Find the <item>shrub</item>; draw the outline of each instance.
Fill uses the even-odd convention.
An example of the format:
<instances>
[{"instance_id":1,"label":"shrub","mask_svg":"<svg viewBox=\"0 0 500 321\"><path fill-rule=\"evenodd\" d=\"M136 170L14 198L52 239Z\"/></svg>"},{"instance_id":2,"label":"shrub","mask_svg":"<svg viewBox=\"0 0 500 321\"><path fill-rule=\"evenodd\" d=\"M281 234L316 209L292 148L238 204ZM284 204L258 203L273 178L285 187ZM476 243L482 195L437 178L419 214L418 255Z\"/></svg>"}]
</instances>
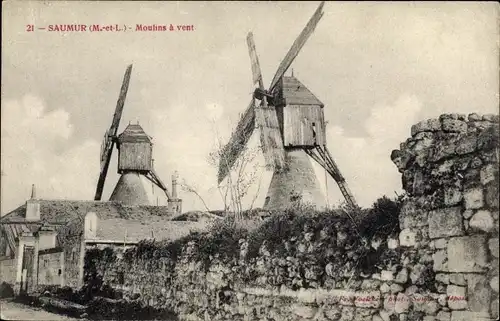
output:
<instances>
[{"instance_id":1,"label":"shrub","mask_svg":"<svg viewBox=\"0 0 500 321\"><path fill-rule=\"evenodd\" d=\"M386 196L384 196L376 200L367 214L362 220L360 224L360 232L363 237L370 239L377 237L385 239L389 236L400 232L399 223L399 215L402 203L402 196L395 200L391 199Z\"/></svg>"},{"instance_id":2,"label":"shrub","mask_svg":"<svg viewBox=\"0 0 500 321\"><path fill-rule=\"evenodd\" d=\"M7 282L2 282L0 285L0 298L6 298L13 297L14 295L14 291L10 284L6 283Z\"/></svg>"}]
</instances>

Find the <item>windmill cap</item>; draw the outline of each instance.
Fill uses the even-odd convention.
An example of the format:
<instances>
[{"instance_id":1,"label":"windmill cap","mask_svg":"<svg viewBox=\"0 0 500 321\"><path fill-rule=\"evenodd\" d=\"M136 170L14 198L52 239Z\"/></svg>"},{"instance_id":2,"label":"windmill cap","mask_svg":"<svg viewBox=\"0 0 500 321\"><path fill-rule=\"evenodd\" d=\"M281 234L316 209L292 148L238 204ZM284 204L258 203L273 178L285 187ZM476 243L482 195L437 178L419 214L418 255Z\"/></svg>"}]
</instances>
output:
<instances>
[{"instance_id":1,"label":"windmill cap","mask_svg":"<svg viewBox=\"0 0 500 321\"><path fill-rule=\"evenodd\" d=\"M138 124L129 124L125 129L118 137L119 142L147 142L151 143L151 139L144 131L142 127Z\"/></svg>"}]
</instances>

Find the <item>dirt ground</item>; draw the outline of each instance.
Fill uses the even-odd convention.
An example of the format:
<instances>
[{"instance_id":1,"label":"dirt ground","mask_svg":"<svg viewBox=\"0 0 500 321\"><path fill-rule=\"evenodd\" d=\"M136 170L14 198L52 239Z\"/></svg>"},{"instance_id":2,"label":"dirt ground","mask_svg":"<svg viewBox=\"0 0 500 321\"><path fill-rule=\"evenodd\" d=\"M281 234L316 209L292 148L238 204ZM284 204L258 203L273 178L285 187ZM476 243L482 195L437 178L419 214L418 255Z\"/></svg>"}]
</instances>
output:
<instances>
[{"instance_id":1,"label":"dirt ground","mask_svg":"<svg viewBox=\"0 0 500 321\"><path fill-rule=\"evenodd\" d=\"M39 308L26 305L14 302L8 299L0 299L0 310L1 320L21 320L26 321L30 320L51 321L86 321L83 319L78 319L45 311Z\"/></svg>"}]
</instances>

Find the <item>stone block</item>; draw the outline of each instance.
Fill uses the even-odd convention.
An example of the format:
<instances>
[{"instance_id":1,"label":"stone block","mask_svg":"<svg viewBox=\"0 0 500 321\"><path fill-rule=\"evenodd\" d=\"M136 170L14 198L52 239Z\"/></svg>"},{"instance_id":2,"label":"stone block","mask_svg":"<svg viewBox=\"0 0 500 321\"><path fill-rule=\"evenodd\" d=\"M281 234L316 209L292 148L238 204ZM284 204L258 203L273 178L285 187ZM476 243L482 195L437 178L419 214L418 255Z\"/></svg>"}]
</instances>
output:
<instances>
[{"instance_id":1,"label":"stone block","mask_svg":"<svg viewBox=\"0 0 500 321\"><path fill-rule=\"evenodd\" d=\"M492 321L489 316L484 314L475 312L467 311L452 311L451 314L451 321Z\"/></svg>"},{"instance_id":2,"label":"stone block","mask_svg":"<svg viewBox=\"0 0 500 321\"><path fill-rule=\"evenodd\" d=\"M483 192L482 188L480 187L474 187L466 190L465 190L464 194L465 208L468 209L478 209L482 207L484 203Z\"/></svg>"},{"instance_id":3,"label":"stone block","mask_svg":"<svg viewBox=\"0 0 500 321\"><path fill-rule=\"evenodd\" d=\"M339 321L344 321L355 320L355 315L356 313L355 308L351 307L343 307L342 311L342 315Z\"/></svg>"},{"instance_id":4,"label":"stone block","mask_svg":"<svg viewBox=\"0 0 500 321\"><path fill-rule=\"evenodd\" d=\"M499 300L498 298L493 300L492 301L490 307L491 315L494 319L495 317L497 321L499 317Z\"/></svg>"},{"instance_id":5,"label":"stone block","mask_svg":"<svg viewBox=\"0 0 500 321\"><path fill-rule=\"evenodd\" d=\"M447 249L448 263L449 272L482 272L487 265L486 237L483 235L474 235L476 236L457 237L449 240Z\"/></svg>"},{"instance_id":6,"label":"stone block","mask_svg":"<svg viewBox=\"0 0 500 321\"><path fill-rule=\"evenodd\" d=\"M401 229L407 228L424 226L427 225L427 213L416 206L415 202L408 201L402 206L399 217L401 222L400 225Z\"/></svg>"},{"instance_id":7,"label":"stone block","mask_svg":"<svg viewBox=\"0 0 500 321\"><path fill-rule=\"evenodd\" d=\"M396 301L394 307L394 311L399 314L402 313L404 313L408 311L412 302L411 303L411 299L406 295L402 293L399 293L396 297Z\"/></svg>"},{"instance_id":8,"label":"stone block","mask_svg":"<svg viewBox=\"0 0 500 321\"><path fill-rule=\"evenodd\" d=\"M448 267L447 260L448 262L447 255L447 251L443 250L440 250L433 254L433 259L434 261L433 266L433 270L437 272L439 271L443 272L447 272L448 271Z\"/></svg>"},{"instance_id":9,"label":"stone block","mask_svg":"<svg viewBox=\"0 0 500 321\"><path fill-rule=\"evenodd\" d=\"M489 182L485 187L485 199L487 206L494 209L498 209L499 207L499 186L498 182Z\"/></svg>"},{"instance_id":10,"label":"stone block","mask_svg":"<svg viewBox=\"0 0 500 321\"><path fill-rule=\"evenodd\" d=\"M454 274L456 273L452 274L449 274L449 279L451 284L459 285L463 286L467 284L467 283L463 274L458 273Z\"/></svg>"},{"instance_id":11,"label":"stone block","mask_svg":"<svg viewBox=\"0 0 500 321\"><path fill-rule=\"evenodd\" d=\"M451 140L443 141L436 141L436 142L432 148L429 157L432 162L437 162L444 158L451 156L455 154L456 143L453 140L449 139Z\"/></svg>"},{"instance_id":12,"label":"stone block","mask_svg":"<svg viewBox=\"0 0 500 321\"><path fill-rule=\"evenodd\" d=\"M317 308L310 306L299 304L297 304L293 306L293 313L296 315L305 319L312 319L315 315L317 311Z\"/></svg>"},{"instance_id":13,"label":"stone block","mask_svg":"<svg viewBox=\"0 0 500 321\"><path fill-rule=\"evenodd\" d=\"M489 283L492 290L497 293L499 292L499 277L497 276L493 276L495 277L492 277Z\"/></svg>"},{"instance_id":14,"label":"stone block","mask_svg":"<svg viewBox=\"0 0 500 321\"><path fill-rule=\"evenodd\" d=\"M396 284L397 283L404 284L407 282L408 278L408 270L407 268L403 268L397 275L395 279Z\"/></svg>"},{"instance_id":15,"label":"stone block","mask_svg":"<svg viewBox=\"0 0 500 321\"><path fill-rule=\"evenodd\" d=\"M456 207L445 208L432 211L429 214L429 238L439 238L453 236L460 236L464 234L462 219L461 208L460 206L454 206Z\"/></svg>"},{"instance_id":16,"label":"stone block","mask_svg":"<svg viewBox=\"0 0 500 321\"><path fill-rule=\"evenodd\" d=\"M328 320L336 320L340 319L341 315L342 315L342 311L341 307L335 306L330 306L326 309L325 309L324 313Z\"/></svg>"},{"instance_id":17,"label":"stone block","mask_svg":"<svg viewBox=\"0 0 500 321\"><path fill-rule=\"evenodd\" d=\"M429 119L420 122L416 124L411 127L411 135L415 137L418 133L425 132L430 132L439 131L441 128L441 124L439 120L437 119Z\"/></svg>"},{"instance_id":18,"label":"stone block","mask_svg":"<svg viewBox=\"0 0 500 321\"><path fill-rule=\"evenodd\" d=\"M440 307L436 300L429 296L426 296L421 294L417 294L412 298L413 303L414 311L426 313L424 314L429 315L436 315L437 311L441 308Z\"/></svg>"},{"instance_id":19,"label":"stone block","mask_svg":"<svg viewBox=\"0 0 500 321\"><path fill-rule=\"evenodd\" d=\"M496 258L499 258L499 238L491 238L490 240L489 238L488 244L489 250L491 255Z\"/></svg>"},{"instance_id":20,"label":"stone block","mask_svg":"<svg viewBox=\"0 0 500 321\"><path fill-rule=\"evenodd\" d=\"M414 172L414 176L412 190L413 190L412 194L416 196L423 195L425 191L427 179L425 178L424 174L421 170L417 170Z\"/></svg>"},{"instance_id":21,"label":"stone block","mask_svg":"<svg viewBox=\"0 0 500 321\"><path fill-rule=\"evenodd\" d=\"M416 239L416 232L413 231L407 228L401 231L399 235L399 240L401 248L402 247L415 247L417 242Z\"/></svg>"},{"instance_id":22,"label":"stone block","mask_svg":"<svg viewBox=\"0 0 500 321\"><path fill-rule=\"evenodd\" d=\"M439 321L450 321L451 317L451 312L441 311L437 313L436 320Z\"/></svg>"},{"instance_id":23,"label":"stone block","mask_svg":"<svg viewBox=\"0 0 500 321\"><path fill-rule=\"evenodd\" d=\"M492 293L486 277L483 275L471 274L467 276L467 281L468 287L467 289L469 310L473 312L479 312L488 314L489 309L490 301Z\"/></svg>"},{"instance_id":24,"label":"stone block","mask_svg":"<svg viewBox=\"0 0 500 321\"><path fill-rule=\"evenodd\" d=\"M452 206L457 204L461 202L463 197L463 195L459 187L449 187L444 190L444 204L447 206Z\"/></svg>"},{"instance_id":25,"label":"stone block","mask_svg":"<svg viewBox=\"0 0 500 321\"><path fill-rule=\"evenodd\" d=\"M371 309L363 308L356 308L355 311L353 320L367 321L371 321L372 319L372 315L373 313ZM346 320L344 316L344 320L347 321L349 320Z\"/></svg>"},{"instance_id":26,"label":"stone block","mask_svg":"<svg viewBox=\"0 0 500 321\"><path fill-rule=\"evenodd\" d=\"M487 164L481 168L480 175L481 182L484 186L490 182L495 181L495 179L498 179L498 167L492 164Z\"/></svg>"},{"instance_id":27,"label":"stone block","mask_svg":"<svg viewBox=\"0 0 500 321\"><path fill-rule=\"evenodd\" d=\"M466 293L466 288L461 286L452 285L448 285L447 288L448 303L448 307L453 310L460 310L465 309L467 308Z\"/></svg>"},{"instance_id":28,"label":"stone block","mask_svg":"<svg viewBox=\"0 0 500 321\"><path fill-rule=\"evenodd\" d=\"M381 296L379 291L372 291L368 292L357 292L355 295L355 299L354 303L356 307L365 308L373 308L377 309L380 305Z\"/></svg>"},{"instance_id":29,"label":"stone block","mask_svg":"<svg viewBox=\"0 0 500 321\"><path fill-rule=\"evenodd\" d=\"M468 120L471 121L478 121L482 120L482 116L481 116L476 113L472 113L468 115Z\"/></svg>"},{"instance_id":30,"label":"stone block","mask_svg":"<svg viewBox=\"0 0 500 321\"><path fill-rule=\"evenodd\" d=\"M436 249L442 249L447 247L448 241L446 238L442 238L434 240L434 245Z\"/></svg>"},{"instance_id":31,"label":"stone block","mask_svg":"<svg viewBox=\"0 0 500 321\"><path fill-rule=\"evenodd\" d=\"M404 289L401 285L394 283L390 286L390 291L392 294L396 294L402 292Z\"/></svg>"},{"instance_id":32,"label":"stone block","mask_svg":"<svg viewBox=\"0 0 500 321\"><path fill-rule=\"evenodd\" d=\"M390 249L395 249L399 247L399 241L400 240L396 239L389 237L387 240L387 247Z\"/></svg>"},{"instance_id":33,"label":"stone block","mask_svg":"<svg viewBox=\"0 0 500 321\"><path fill-rule=\"evenodd\" d=\"M439 273L437 275L436 273L435 280L438 282L445 283L443 284L448 284L450 283L450 279L449 274Z\"/></svg>"},{"instance_id":34,"label":"stone block","mask_svg":"<svg viewBox=\"0 0 500 321\"><path fill-rule=\"evenodd\" d=\"M445 132L467 133L467 124L463 121L461 121L457 119L441 119L442 129Z\"/></svg>"},{"instance_id":35,"label":"stone block","mask_svg":"<svg viewBox=\"0 0 500 321\"><path fill-rule=\"evenodd\" d=\"M465 210L462 215L464 219L468 220L469 219L473 216L474 212L474 210Z\"/></svg>"},{"instance_id":36,"label":"stone block","mask_svg":"<svg viewBox=\"0 0 500 321\"><path fill-rule=\"evenodd\" d=\"M462 155L471 153L475 151L477 147L477 136L474 134L468 134L460 139L457 143L456 148L455 146L455 151L458 155Z\"/></svg>"},{"instance_id":37,"label":"stone block","mask_svg":"<svg viewBox=\"0 0 500 321\"><path fill-rule=\"evenodd\" d=\"M482 116L482 120L485 121L494 122L498 122L499 120L499 116L494 114L486 114Z\"/></svg>"},{"instance_id":38,"label":"stone block","mask_svg":"<svg viewBox=\"0 0 500 321\"><path fill-rule=\"evenodd\" d=\"M383 283L380 287L380 291L383 293L388 293L390 291L390 287L387 283Z\"/></svg>"},{"instance_id":39,"label":"stone block","mask_svg":"<svg viewBox=\"0 0 500 321\"><path fill-rule=\"evenodd\" d=\"M471 229L485 232L489 232L493 231L495 227L495 223L492 216L490 211L484 210L478 210L472 217L469 222L469 226Z\"/></svg>"},{"instance_id":40,"label":"stone block","mask_svg":"<svg viewBox=\"0 0 500 321\"><path fill-rule=\"evenodd\" d=\"M384 281L392 281L394 279L394 275L392 271L386 270L382 271L381 272L381 280Z\"/></svg>"}]
</instances>

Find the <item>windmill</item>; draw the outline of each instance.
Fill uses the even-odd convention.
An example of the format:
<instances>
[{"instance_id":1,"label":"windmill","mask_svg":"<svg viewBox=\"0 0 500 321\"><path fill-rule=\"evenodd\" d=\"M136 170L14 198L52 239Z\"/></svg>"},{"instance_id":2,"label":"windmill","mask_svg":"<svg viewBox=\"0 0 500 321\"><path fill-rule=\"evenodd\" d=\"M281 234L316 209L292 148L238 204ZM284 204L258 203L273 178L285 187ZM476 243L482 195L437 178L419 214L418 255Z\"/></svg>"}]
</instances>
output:
<instances>
[{"instance_id":1,"label":"windmill","mask_svg":"<svg viewBox=\"0 0 500 321\"><path fill-rule=\"evenodd\" d=\"M329 175L336 181L348 205L352 207L358 207L356 202L326 145L325 123L323 110L324 104L320 101L294 76L284 76L286 72L322 17L323 0L280 64L267 90L265 89L252 33L247 34L247 43L249 50L253 80L253 84L257 86L247 107L229 141L222 150L219 166L218 182L223 181L244 149L256 127L260 132L260 141L267 167L274 170L264 206L265 210L285 207L298 200L315 204L319 207L326 202L319 188L319 184L308 155L324 168ZM255 100L261 100L258 105Z\"/></svg>"},{"instance_id":2,"label":"windmill","mask_svg":"<svg viewBox=\"0 0 500 321\"><path fill-rule=\"evenodd\" d=\"M119 201L127 205L152 205L149 199L141 177L145 177L161 189L165 193L171 210L175 212L181 212L181 200L177 198L176 187L176 180L173 180L173 194L170 194L166 186L161 180L153 168L152 149L153 144L150 137L147 135L139 124L129 124L121 134L117 136L119 126L128 89L132 69L132 65L129 65L126 70L120 92L112 122L110 128L106 131L101 148L101 168L95 195L94 200L98 201L101 200L103 190L113 150L115 143L118 150L118 173L121 174L117 184L114 189L110 198L111 201Z\"/></svg>"}]
</instances>

